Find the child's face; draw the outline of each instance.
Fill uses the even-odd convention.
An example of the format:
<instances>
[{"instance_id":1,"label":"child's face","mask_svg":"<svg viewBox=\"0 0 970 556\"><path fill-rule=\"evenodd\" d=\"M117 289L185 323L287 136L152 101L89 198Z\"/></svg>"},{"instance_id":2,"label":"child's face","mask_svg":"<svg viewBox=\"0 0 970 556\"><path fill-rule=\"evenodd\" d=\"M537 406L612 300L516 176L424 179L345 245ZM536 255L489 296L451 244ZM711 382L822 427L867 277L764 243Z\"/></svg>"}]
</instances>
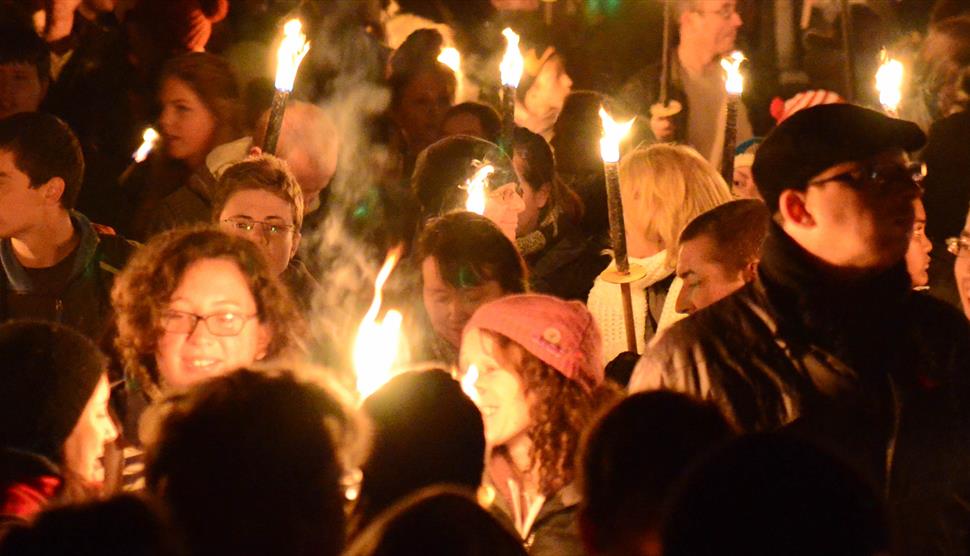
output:
<instances>
[{"instance_id":1,"label":"child's face","mask_svg":"<svg viewBox=\"0 0 970 556\"><path fill-rule=\"evenodd\" d=\"M244 189L233 194L227 199L219 217L219 225L228 232L249 239L257 244L263 252L274 274L279 275L283 273L298 249L300 238L300 232L295 226L293 205L265 190L253 189Z\"/></svg>"},{"instance_id":2,"label":"child's face","mask_svg":"<svg viewBox=\"0 0 970 556\"><path fill-rule=\"evenodd\" d=\"M39 76L36 67L28 63L15 62L0 64L0 119L19 113L36 111L46 95L48 83Z\"/></svg>"}]
</instances>

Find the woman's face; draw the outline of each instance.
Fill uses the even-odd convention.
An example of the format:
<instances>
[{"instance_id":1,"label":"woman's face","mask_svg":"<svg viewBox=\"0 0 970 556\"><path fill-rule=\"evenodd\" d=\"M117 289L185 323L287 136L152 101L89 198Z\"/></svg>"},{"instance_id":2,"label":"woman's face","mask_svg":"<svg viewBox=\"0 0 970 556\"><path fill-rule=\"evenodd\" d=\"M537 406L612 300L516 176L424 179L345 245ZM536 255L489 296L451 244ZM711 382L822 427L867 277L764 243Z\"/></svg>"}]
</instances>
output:
<instances>
[{"instance_id":1,"label":"woman's face","mask_svg":"<svg viewBox=\"0 0 970 556\"><path fill-rule=\"evenodd\" d=\"M547 203L549 195L547 186L540 184L532 184L525 180L524 173L526 163L518 152L513 155L513 164L521 185L523 209L518 216L516 234L520 237L540 229L540 213Z\"/></svg>"},{"instance_id":2,"label":"woman's face","mask_svg":"<svg viewBox=\"0 0 970 556\"><path fill-rule=\"evenodd\" d=\"M119 434L108 411L108 403L110 396L110 389L107 376L102 374L75 427L65 443L64 450L66 468L81 477L85 482L94 483L103 481L104 477L102 459L104 455L105 445L115 440Z\"/></svg>"},{"instance_id":3,"label":"woman's face","mask_svg":"<svg viewBox=\"0 0 970 556\"><path fill-rule=\"evenodd\" d=\"M483 215L497 225L506 237L514 242L519 221L519 216L526 207L518 185L512 181L490 192L486 198L485 209Z\"/></svg>"},{"instance_id":4,"label":"woman's face","mask_svg":"<svg viewBox=\"0 0 970 556\"><path fill-rule=\"evenodd\" d=\"M247 365L265 356L271 335L269 327L259 321L256 302L246 279L235 262L222 259L202 259L190 265L185 271L179 284L160 318L159 327L163 329L156 348L157 368L165 386L175 388L186 387L211 377L218 376Z\"/></svg>"},{"instance_id":5,"label":"woman's face","mask_svg":"<svg viewBox=\"0 0 970 556\"><path fill-rule=\"evenodd\" d=\"M167 155L174 159L186 161L192 167L200 166L213 146L217 127L217 120L194 91L184 82L175 78L169 78L162 82L159 98L161 109L159 120L160 132Z\"/></svg>"},{"instance_id":6,"label":"woman's face","mask_svg":"<svg viewBox=\"0 0 970 556\"><path fill-rule=\"evenodd\" d=\"M954 271L961 302L966 316L970 320L970 253L965 250L961 250L960 254L955 258ZM961 238L965 240L970 240L970 213L968 213L965 226L961 234Z\"/></svg>"},{"instance_id":7,"label":"woman's face","mask_svg":"<svg viewBox=\"0 0 970 556\"><path fill-rule=\"evenodd\" d=\"M912 234L905 259L913 288L925 286L929 283L928 269L931 261L930 254L933 247L925 232L926 228L926 213L922 201L918 199L913 202L915 218Z\"/></svg>"},{"instance_id":8,"label":"woman's face","mask_svg":"<svg viewBox=\"0 0 970 556\"><path fill-rule=\"evenodd\" d=\"M494 356L498 348L493 337L477 328L470 328L463 336L460 355L460 364L463 369L468 369L471 365L475 366L479 374L475 386L478 394L476 402L483 416L486 442L491 447L502 445L519 436L526 433L531 425L528 400L518 373L501 362Z\"/></svg>"}]
</instances>

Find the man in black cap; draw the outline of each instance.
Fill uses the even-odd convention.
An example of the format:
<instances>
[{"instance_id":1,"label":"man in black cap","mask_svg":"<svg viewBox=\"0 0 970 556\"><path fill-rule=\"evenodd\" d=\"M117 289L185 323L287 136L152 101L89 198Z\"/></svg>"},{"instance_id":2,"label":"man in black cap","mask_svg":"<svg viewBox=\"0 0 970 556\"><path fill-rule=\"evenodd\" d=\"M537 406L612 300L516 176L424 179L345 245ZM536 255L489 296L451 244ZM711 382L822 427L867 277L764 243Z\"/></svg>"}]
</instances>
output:
<instances>
[{"instance_id":1,"label":"man in black cap","mask_svg":"<svg viewBox=\"0 0 970 556\"><path fill-rule=\"evenodd\" d=\"M913 124L853 105L826 105L803 110L779 125L762 144L753 166L756 183L773 216L756 280L736 293L680 322L657 340L640 361L631 380L631 391L664 388L682 391L714 400L743 432L786 429L811 439L840 454L887 496L896 531L899 554L965 553L970 508L956 502L970 493L970 420L965 405L970 357L970 329L962 315L935 299L912 294L904 260L914 217L911 203L919 192L905 154L923 146L926 136Z\"/></svg>"}]
</instances>

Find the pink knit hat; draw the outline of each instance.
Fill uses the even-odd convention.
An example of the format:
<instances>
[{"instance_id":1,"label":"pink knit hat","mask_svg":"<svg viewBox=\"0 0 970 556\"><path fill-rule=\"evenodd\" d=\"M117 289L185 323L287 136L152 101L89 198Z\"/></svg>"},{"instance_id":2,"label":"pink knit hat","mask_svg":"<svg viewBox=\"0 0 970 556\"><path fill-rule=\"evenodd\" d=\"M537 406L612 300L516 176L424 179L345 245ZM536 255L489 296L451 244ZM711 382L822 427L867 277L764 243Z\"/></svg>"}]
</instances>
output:
<instances>
[{"instance_id":1,"label":"pink knit hat","mask_svg":"<svg viewBox=\"0 0 970 556\"><path fill-rule=\"evenodd\" d=\"M582 303L539 294L519 294L501 298L480 306L465 326L465 331L477 328L502 334L520 345L529 352L567 377L589 388L601 384L604 378L604 370L602 364L602 343L600 333L590 313Z\"/></svg>"}]
</instances>

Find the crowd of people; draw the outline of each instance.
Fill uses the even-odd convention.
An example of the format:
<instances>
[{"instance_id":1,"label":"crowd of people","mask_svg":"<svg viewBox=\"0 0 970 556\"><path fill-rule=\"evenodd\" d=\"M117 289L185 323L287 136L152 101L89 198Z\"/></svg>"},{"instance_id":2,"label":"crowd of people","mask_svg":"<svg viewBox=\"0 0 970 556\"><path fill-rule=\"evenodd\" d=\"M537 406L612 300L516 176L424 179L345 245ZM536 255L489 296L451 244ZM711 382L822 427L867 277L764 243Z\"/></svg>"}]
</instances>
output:
<instances>
[{"instance_id":1,"label":"crowd of people","mask_svg":"<svg viewBox=\"0 0 970 556\"><path fill-rule=\"evenodd\" d=\"M909 46L917 76L891 115L820 78L769 104L744 96L732 128L721 59L736 48L750 14L768 19L768 4L729 0L671 0L657 3L671 33L662 61L645 60L624 77L591 84L555 17L601 9L575 1L491 0L488 19L469 31L458 16L432 21L408 2L369 0L0 0L0 556L49 554L244 555L826 555L970 555L970 125L970 9L940 0L920 41ZM273 62L282 21L300 17L312 45L289 100L274 104ZM635 120L617 165L618 198L610 198L600 148L602 110ZM522 33L523 75L510 103L500 96L498 30L508 24ZM356 337L369 315L392 321L390 308L402 313L400 342ZM446 64L441 52L457 46L468 56L458 70ZM805 29L832 10L805 1ZM359 356L392 354L391 372ZM875 7L871 17L904 16L903 7ZM372 392L356 379L388 373ZM628 262L632 271L617 283L617 269Z\"/></svg>"}]
</instances>

